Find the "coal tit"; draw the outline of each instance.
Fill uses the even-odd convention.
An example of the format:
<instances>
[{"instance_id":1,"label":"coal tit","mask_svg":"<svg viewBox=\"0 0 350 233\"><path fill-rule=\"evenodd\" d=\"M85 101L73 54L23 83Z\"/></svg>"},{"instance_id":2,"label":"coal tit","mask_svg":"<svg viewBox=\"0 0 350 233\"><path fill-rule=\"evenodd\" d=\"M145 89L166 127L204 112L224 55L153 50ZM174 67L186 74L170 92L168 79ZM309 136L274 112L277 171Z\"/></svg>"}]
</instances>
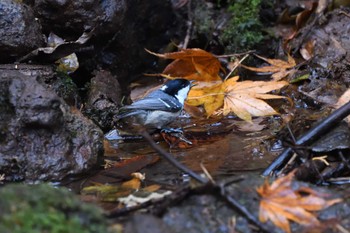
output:
<instances>
[{"instance_id":1,"label":"coal tit","mask_svg":"<svg viewBox=\"0 0 350 233\"><path fill-rule=\"evenodd\" d=\"M127 106L120 108L117 117L117 128L121 131L134 134L145 130L149 133L151 133L158 129L161 129L176 119L182 111L184 104L184 102L192 85L190 81L183 79L175 79L167 82L160 88L152 92L143 98Z\"/></svg>"}]
</instances>

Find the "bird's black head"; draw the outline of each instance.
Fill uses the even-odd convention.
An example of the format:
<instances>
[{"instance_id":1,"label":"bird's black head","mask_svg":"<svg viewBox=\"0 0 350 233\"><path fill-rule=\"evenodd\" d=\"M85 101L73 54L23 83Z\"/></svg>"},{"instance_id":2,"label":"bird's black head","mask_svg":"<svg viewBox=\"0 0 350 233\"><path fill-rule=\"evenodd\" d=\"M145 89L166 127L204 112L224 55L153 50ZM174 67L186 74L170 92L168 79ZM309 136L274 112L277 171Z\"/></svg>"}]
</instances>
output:
<instances>
[{"instance_id":1,"label":"bird's black head","mask_svg":"<svg viewBox=\"0 0 350 233\"><path fill-rule=\"evenodd\" d=\"M191 82L185 79L173 79L175 80L171 80L165 83L161 88L162 91L172 96L178 95L180 90L190 88L191 84Z\"/></svg>"},{"instance_id":2,"label":"bird's black head","mask_svg":"<svg viewBox=\"0 0 350 233\"><path fill-rule=\"evenodd\" d=\"M171 80L164 84L160 89L162 91L176 98L180 103L184 104L184 102L187 97L189 91L191 87L191 82L187 80L183 79L173 79L175 80Z\"/></svg>"}]
</instances>

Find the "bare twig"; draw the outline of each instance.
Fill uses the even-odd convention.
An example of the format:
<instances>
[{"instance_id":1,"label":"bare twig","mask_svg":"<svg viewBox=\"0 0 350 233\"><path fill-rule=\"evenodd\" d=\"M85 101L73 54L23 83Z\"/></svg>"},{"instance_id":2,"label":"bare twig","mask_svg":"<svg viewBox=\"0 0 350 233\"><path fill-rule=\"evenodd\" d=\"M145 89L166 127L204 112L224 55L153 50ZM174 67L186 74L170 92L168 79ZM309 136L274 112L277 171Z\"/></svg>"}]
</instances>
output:
<instances>
[{"instance_id":1,"label":"bare twig","mask_svg":"<svg viewBox=\"0 0 350 233\"><path fill-rule=\"evenodd\" d=\"M224 79L226 81L231 75L238 66L250 55L248 54L247 54L236 64L226 76Z\"/></svg>"},{"instance_id":2,"label":"bare twig","mask_svg":"<svg viewBox=\"0 0 350 233\"><path fill-rule=\"evenodd\" d=\"M219 55L215 55L215 57L220 58L236 57L238 57L243 55L247 55L257 52L254 50L249 50L249 51L241 53L231 54Z\"/></svg>"},{"instance_id":3,"label":"bare twig","mask_svg":"<svg viewBox=\"0 0 350 233\"><path fill-rule=\"evenodd\" d=\"M248 221L252 223L259 228L260 231L265 233L274 232L272 229L268 229L268 227L260 222L254 215L249 212L250 211L238 202L238 201L228 194L224 186L221 186L220 189L220 196L233 207L245 217Z\"/></svg>"},{"instance_id":4,"label":"bare twig","mask_svg":"<svg viewBox=\"0 0 350 233\"><path fill-rule=\"evenodd\" d=\"M253 214L248 211L246 207L242 205L234 198L228 194L226 189L224 185L220 185L211 182L207 179L201 176L179 162L169 153L165 151L155 143L150 135L145 131L141 132L141 134L145 139L150 144L152 148L167 160L173 165L180 170L186 173L193 178L199 182L203 184L196 190L205 190L206 192L211 191L217 194L243 216L251 223L258 227L260 231L265 233L272 232L268 227L261 223Z\"/></svg>"},{"instance_id":5,"label":"bare twig","mask_svg":"<svg viewBox=\"0 0 350 233\"><path fill-rule=\"evenodd\" d=\"M165 151L155 143L150 135L146 131L142 131L141 134L154 150L160 154L162 156L169 162L177 168L182 171L186 173L191 177L199 182L203 184L205 184L209 181L207 179L201 176L190 169L179 162L169 153Z\"/></svg>"},{"instance_id":6,"label":"bare twig","mask_svg":"<svg viewBox=\"0 0 350 233\"><path fill-rule=\"evenodd\" d=\"M186 32L186 36L183 43L182 49L186 49L190 40L191 36L193 23L191 7L192 3L191 5L191 0L189 0L187 4L187 12L188 16L187 25L188 27Z\"/></svg>"}]
</instances>

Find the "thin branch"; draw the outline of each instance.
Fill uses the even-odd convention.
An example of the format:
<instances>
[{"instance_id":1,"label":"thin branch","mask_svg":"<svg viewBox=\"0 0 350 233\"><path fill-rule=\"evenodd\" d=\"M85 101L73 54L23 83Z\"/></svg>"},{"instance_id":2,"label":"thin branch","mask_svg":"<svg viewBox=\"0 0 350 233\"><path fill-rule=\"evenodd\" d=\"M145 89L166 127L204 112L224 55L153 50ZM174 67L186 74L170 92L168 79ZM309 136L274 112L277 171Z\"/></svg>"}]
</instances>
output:
<instances>
[{"instance_id":1,"label":"thin branch","mask_svg":"<svg viewBox=\"0 0 350 233\"><path fill-rule=\"evenodd\" d=\"M258 227L261 232L266 233L275 232L267 226L262 223L252 214L249 211L246 207L242 205L235 199L229 195L228 195L226 190L223 185L220 188L220 196L226 201L233 207L251 223Z\"/></svg>"},{"instance_id":2,"label":"thin branch","mask_svg":"<svg viewBox=\"0 0 350 233\"><path fill-rule=\"evenodd\" d=\"M188 16L187 25L188 27L186 32L186 36L183 43L182 49L186 49L189 43L192 31L193 24L193 20L191 8L191 0L189 0L187 4L187 12Z\"/></svg>"},{"instance_id":3,"label":"thin branch","mask_svg":"<svg viewBox=\"0 0 350 233\"><path fill-rule=\"evenodd\" d=\"M177 168L182 171L186 173L191 177L201 183L204 184L208 183L208 180L193 171L179 162L169 153L164 150L155 143L150 135L146 131L142 131L141 134L154 150L160 154L162 156L169 162Z\"/></svg>"},{"instance_id":4,"label":"thin branch","mask_svg":"<svg viewBox=\"0 0 350 233\"><path fill-rule=\"evenodd\" d=\"M224 79L226 81L236 69L249 55L250 54L247 54L236 64L226 76Z\"/></svg>"},{"instance_id":5,"label":"thin branch","mask_svg":"<svg viewBox=\"0 0 350 233\"><path fill-rule=\"evenodd\" d=\"M243 55L247 55L257 52L254 50L249 50L249 51L241 53L232 54L222 55L214 55L215 57L220 58L235 57L241 56Z\"/></svg>"},{"instance_id":6,"label":"thin branch","mask_svg":"<svg viewBox=\"0 0 350 233\"><path fill-rule=\"evenodd\" d=\"M331 129L343 119L350 114L350 101L335 111L310 130L297 140L295 144L298 146L303 145L301 146L306 146L311 144L320 138L323 134L327 132ZM280 169L282 165L288 161L293 154L293 149L290 147L288 147L266 168L262 174L263 176L267 176L271 175L276 174L276 170Z\"/></svg>"},{"instance_id":7,"label":"thin branch","mask_svg":"<svg viewBox=\"0 0 350 233\"><path fill-rule=\"evenodd\" d=\"M239 203L235 198L230 196L224 186L225 185L218 185L209 181L209 180L199 175L190 169L179 162L169 153L165 151L155 143L150 135L145 131L141 132L141 134L145 139L150 144L152 148L167 160L173 165L180 170L186 173L193 178L199 182L203 184L203 186L201 186L196 190L201 190L203 189L207 191L212 190L216 193L223 199L228 202L231 206L251 223L258 227L260 231L265 233L272 232L271 230L257 219L253 214L248 211L246 207Z\"/></svg>"}]
</instances>

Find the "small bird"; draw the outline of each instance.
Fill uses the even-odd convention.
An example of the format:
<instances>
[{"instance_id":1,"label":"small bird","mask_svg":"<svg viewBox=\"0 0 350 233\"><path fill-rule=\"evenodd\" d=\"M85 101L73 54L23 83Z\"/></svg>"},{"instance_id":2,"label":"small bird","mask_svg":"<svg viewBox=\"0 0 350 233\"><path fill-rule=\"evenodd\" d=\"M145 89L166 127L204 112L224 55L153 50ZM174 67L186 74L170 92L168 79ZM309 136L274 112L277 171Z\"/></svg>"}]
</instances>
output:
<instances>
[{"instance_id":1,"label":"small bird","mask_svg":"<svg viewBox=\"0 0 350 233\"><path fill-rule=\"evenodd\" d=\"M184 106L184 102L187 97L189 91L193 83L185 79L175 79L167 82L160 88L152 92L143 98L127 106L120 108L117 117L117 128L123 132L135 134L145 130L149 133L152 133L158 129L162 129L167 125L175 120L180 114Z\"/></svg>"}]
</instances>

